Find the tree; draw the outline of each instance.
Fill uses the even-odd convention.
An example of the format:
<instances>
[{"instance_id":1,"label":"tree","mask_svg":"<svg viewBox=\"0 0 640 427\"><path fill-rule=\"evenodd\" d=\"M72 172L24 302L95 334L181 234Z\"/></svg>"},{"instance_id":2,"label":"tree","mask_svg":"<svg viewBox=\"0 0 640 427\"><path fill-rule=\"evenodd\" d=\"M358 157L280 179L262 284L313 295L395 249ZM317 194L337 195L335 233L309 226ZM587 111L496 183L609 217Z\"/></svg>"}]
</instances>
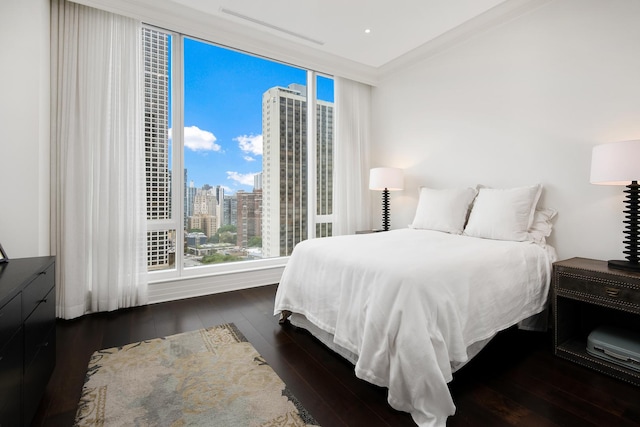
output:
<instances>
[{"instance_id":1,"label":"tree","mask_svg":"<svg viewBox=\"0 0 640 427\"><path fill-rule=\"evenodd\" d=\"M249 247L261 247L262 245L262 238L259 236L254 236L249 239L248 244Z\"/></svg>"},{"instance_id":2,"label":"tree","mask_svg":"<svg viewBox=\"0 0 640 427\"><path fill-rule=\"evenodd\" d=\"M242 259L241 257L226 254L216 253L218 252L212 254L204 256L200 261L204 264L210 264L230 262L234 261L238 261Z\"/></svg>"},{"instance_id":3,"label":"tree","mask_svg":"<svg viewBox=\"0 0 640 427\"><path fill-rule=\"evenodd\" d=\"M223 232L218 234L220 243L235 243L237 239L236 234L228 231Z\"/></svg>"},{"instance_id":4,"label":"tree","mask_svg":"<svg viewBox=\"0 0 640 427\"><path fill-rule=\"evenodd\" d=\"M217 233L220 234L224 232L238 233L237 232L237 227L234 225L224 225L218 229Z\"/></svg>"}]
</instances>

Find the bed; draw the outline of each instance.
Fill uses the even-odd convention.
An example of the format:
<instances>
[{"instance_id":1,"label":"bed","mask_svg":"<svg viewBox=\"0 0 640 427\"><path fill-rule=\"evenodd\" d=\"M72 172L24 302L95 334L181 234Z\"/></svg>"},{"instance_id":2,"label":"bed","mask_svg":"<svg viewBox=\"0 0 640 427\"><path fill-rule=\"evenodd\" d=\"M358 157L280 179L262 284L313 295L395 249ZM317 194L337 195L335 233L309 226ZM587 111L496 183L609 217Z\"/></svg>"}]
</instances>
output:
<instances>
[{"instance_id":1,"label":"bed","mask_svg":"<svg viewBox=\"0 0 640 427\"><path fill-rule=\"evenodd\" d=\"M313 239L298 243L284 271L276 294L274 312L295 325L307 329L325 344L354 364L356 376L371 383L388 388L388 402L394 409L409 412L418 426L444 426L447 418L455 413L455 406L447 385L454 373L475 356L496 333L517 324L524 328L532 329L545 311L555 250L544 241L551 231L551 221L556 211L536 209L541 186L507 189L476 188L447 190L421 189L416 216L410 227L386 232Z\"/></svg>"}]
</instances>

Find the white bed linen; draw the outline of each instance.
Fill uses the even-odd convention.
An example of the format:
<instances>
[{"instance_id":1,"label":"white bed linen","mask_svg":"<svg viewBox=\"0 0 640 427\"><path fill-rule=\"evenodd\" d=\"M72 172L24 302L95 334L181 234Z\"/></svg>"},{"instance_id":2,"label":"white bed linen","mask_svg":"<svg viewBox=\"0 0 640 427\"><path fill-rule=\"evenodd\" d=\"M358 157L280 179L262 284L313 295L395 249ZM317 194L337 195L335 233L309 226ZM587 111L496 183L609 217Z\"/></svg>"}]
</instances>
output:
<instances>
[{"instance_id":1,"label":"white bed linen","mask_svg":"<svg viewBox=\"0 0 640 427\"><path fill-rule=\"evenodd\" d=\"M335 343L358 356L354 371L358 377L388 389L388 402L396 409L409 412L419 426L445 426L447 417L456 412L447 384L452 378L452 365L464 363L470 359L466 349L472 344L490 338L498 332L544 309L549 287L554 251L534 243L490 240L426 230L402 229L388 232L307 240L297 245L285 269L276 294L274 315L286 310L303 315L317 327L333 335Z\"/></svg>"}]
</instances>

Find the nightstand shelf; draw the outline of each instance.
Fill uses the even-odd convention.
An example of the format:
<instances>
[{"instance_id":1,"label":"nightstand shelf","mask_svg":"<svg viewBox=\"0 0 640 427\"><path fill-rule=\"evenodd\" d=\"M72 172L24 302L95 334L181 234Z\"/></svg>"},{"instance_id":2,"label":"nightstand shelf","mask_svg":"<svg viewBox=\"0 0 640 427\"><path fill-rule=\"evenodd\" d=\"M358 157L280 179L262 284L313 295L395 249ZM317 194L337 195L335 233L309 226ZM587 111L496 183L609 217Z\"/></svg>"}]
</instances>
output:
<instances>
[{"instance_id":1,"label":"nightstand shelf","mask_svg":"<svg viewBox=\"0 0 640 427\"><path fill-rule=\"evenodd\" d=\"M602 261L582 258L574 258L553 264L552 300L554 323L554 351L558 356L636 385L640 385L640 372L590 355L586 350L588 334L600 325L610 325L632 330L640 333L640 274L626 271L609 269L606 261Z\"/></svg>"}]
</instances>

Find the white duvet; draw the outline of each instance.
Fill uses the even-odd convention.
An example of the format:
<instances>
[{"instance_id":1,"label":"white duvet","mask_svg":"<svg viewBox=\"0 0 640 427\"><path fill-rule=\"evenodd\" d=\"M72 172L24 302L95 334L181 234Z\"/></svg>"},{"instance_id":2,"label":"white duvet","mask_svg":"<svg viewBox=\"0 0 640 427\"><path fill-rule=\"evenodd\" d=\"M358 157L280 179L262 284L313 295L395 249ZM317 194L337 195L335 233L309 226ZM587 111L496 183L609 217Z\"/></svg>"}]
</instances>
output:
<instances>
[{"instance_id":1,"label":"white duvet","mask_svg":"<svg viewBox=\"0 0 640 427\"><path fill-rule=\"evenodd\" d=\"M358 377L374 384L388 388L388 402L396 409L409 412L419 426L445 426L447 417L456 412L447 384L452 378L452 365L468 361L467 348L472 344L488 338L545 308L550 281L553 250L533 243L489 240L424 230L403 229L388 232L307 240L297 245L284 271L275 299L275 315L284 310L302 314L319 328L334 335L334 342L358 356L354 371Z\"/></svg>"}]
</instances>

